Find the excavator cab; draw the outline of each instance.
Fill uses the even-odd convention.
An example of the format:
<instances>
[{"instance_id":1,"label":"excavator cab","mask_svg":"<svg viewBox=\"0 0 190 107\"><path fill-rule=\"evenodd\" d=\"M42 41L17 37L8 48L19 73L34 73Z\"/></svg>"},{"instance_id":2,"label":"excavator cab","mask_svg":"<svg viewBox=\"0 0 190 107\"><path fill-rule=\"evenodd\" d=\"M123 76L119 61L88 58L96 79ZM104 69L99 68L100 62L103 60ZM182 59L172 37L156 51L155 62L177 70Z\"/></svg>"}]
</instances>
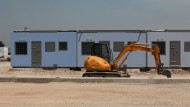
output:
<instances>
[{"instance_id":1,"label":"excavator cab","mask_svg":"<svg viewBox=\"0 0 190 107\"><path fill-rule=\"evenodd\" d=\"M91 56L97 56L103 59L109 63L110 63L110 60L111 52L108 46L106 45L108 44L95 43L93 45L92 43L91 50Z\"/></svg>"}]
</instances>

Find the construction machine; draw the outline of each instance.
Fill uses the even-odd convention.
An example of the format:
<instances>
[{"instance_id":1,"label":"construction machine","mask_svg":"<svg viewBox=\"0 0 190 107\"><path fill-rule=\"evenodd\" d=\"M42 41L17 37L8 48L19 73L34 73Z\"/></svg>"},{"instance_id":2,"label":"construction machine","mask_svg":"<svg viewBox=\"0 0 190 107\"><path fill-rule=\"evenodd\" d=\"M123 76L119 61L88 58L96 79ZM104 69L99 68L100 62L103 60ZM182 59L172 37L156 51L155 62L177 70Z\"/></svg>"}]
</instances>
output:
<instances>
[{"instance_id":1,"label":"construction machine","mask_svg":"<svg viewBox=\"0 0 190 107\"><path fill-rule=\"evenodd\" d=\"M125 45L123 49L117 57L113 62L114 63L110 63L111 57L111 52L107 45L106 44L98 43L94 43L91 47L91 56L87 57L84 63L84 67L86 71L83 75L83 77L130 77L130 75L126 71L121 71L119 70L129 55L132 51L142 51L151 52L154 56L157 73L160 74L167 76L169 78L171 78L171 72L168 70L164 70L163 67L163 63L161 62L160 55L160 50L158 45L154 45L152 48L148 48L149 44L144 43L140 43L132 42L131 44L127 45Z\"/></svg>"}]
</instances>

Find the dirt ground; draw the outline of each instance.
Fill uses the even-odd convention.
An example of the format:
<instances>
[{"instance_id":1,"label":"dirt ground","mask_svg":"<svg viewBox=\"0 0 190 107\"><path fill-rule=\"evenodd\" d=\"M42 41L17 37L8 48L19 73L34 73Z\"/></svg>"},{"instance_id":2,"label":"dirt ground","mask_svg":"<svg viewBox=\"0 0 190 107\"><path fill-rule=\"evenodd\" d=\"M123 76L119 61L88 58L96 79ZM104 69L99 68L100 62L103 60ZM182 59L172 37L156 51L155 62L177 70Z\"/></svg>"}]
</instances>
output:
<instances>
[{"instance_id":1,"label":"dirt ground","mask_svg":"<svg viewBox=\"0 0 190 107\"><path fill-rule=\"evenodd\" d=\"M189 107L190 103L189 101L190 97L190 84L131 84L95 83L48 83L44 84L22 83L13 83L9 82L9 83L4 82L0 84L0 106L3 107L180 107L178 106L185 107Z\"/></svg>"},{"instance_id":2,"label":"dirt ground","mask_svg":"<svg viewBox=\"0 0 190 107\"><path fill-rule=\"evenodd\" d=\"M190 105L189 98L190 100L190 84L136 84L102 83L50 83L38 84L28 83L24 83L0 82L0 107L180 107L178 106L187 107ZM10 62L0 61L0 77L13 77L11 76L19 77L81 77L85 70L79 71L71 71L67 69L63 69L61 68L53 70L44 70L40 68L11 68ZM131 78L167 78L161 75L157 75L155 71L153 70L149 72L143 73L136 70L128 70L129 74L131 74ZM173 75L172 78L190 78L190 75L189 71L177 70L171 70Z\"/></svg>"}]
</instances>

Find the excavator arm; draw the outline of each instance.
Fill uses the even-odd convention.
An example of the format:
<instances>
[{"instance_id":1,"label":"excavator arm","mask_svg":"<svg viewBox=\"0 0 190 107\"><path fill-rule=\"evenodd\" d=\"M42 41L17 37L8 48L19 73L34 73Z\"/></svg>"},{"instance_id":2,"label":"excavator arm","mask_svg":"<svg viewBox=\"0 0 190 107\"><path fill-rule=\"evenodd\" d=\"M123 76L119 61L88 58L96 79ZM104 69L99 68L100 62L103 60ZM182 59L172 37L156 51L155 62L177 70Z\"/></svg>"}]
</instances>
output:
<instances>
[{"instance_id":1,"label":"excavator arm","mask_svg":"<svg viewBox=\"0 0 190 107\"><path fill-rule=\"evenodd\" d=\"M114 60L112 65L111 66L112 70L118 70L125 61L130 53L130 52L135 51L144 51L153 53L154 55L155 62L158 75L159 74L161 74L163 70L163 63L161 63L160 56L160 51L158 45L154 45L154 47L152 48L147 48L148 44L140 43L136 43L134 42L130 44L125 46L121 52L115 60ZM125 54L128 53L127 55Z\"/></svg>"}]
</instances>

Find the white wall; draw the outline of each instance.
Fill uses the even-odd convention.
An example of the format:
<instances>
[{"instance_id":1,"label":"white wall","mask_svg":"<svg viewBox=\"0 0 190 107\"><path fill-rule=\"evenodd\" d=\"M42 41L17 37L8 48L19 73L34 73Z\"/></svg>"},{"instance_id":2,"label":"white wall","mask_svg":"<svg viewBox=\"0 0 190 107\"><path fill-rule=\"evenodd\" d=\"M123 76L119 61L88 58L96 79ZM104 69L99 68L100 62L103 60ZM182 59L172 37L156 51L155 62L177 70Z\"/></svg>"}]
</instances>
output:
<instances>
[{"instance_id":1,"label":"white wall","mask_svg":"<svg viewBox=\"0 0 190 107\"><path fill-rule=\"evenodd\" d=\"M21 32L16 32L11 35L11 65L14 67L31 67L31 42L34 41L41 41L42 57L42 67L51 67L55 64L57 64L59 68L60 67L76 67L76 32L55 32L51 33L51 32L44 33L39 33ZM28 54L26 55L15 55L15 42L19 42L20 41L26 41L28 45L27 48ZM51 41L55 42L55 52L45 52L45 42L48 42ZM60 51L58 50L58 46L60 41L67 41L68 50L66 51Z\"/></svg>"},{"instance_id":2,"label":"white wall","mask_svg":"<svg viewBox=\"0 0 190 107\"><path fill-rule=\"evenodd\" d=\"M130 41L137 41L139 34L140 33L119 33L115 33L111 32L113 33L84 33L80 34L80 33L77 35L78 39L77 38L78 44L78 67L83 67L84 65L84 60L90 55L82 55L81 48L82 48L81 45L82 42L93 41L96 43L99 43L99 41L110 41L110 47L113 53L113 57L114 59L118 56L120 52L113 52L113 42L117 41L121 41L125 43L123 44L127 44ZM146 56L145 52L136 51L131 53L128 58L128 59L123 63L129 67L145 67L146 61ZM146 38L145 33L142 33L139 42L147 43L146 42Z\"/></svg>"},{"instance_id":3,"label":"white wall","mask_svg":"<svg viewBox=\"0 0 190 107\"><path fill-rule=\"evenodd\" d=\"M162 40L166 42L166 55L161 55L161 60L164 64L165 67L170 67L170 41L181 41L181 67L190 67L190 52L184 52L184 42L189 41L190 41L190 32L149 32L148 35L148 40L151 45L152 40L153 41ZM151 67L155 67L153 56L149 53L148 56L148 66Z\"/></svg>"}]
</instances>

